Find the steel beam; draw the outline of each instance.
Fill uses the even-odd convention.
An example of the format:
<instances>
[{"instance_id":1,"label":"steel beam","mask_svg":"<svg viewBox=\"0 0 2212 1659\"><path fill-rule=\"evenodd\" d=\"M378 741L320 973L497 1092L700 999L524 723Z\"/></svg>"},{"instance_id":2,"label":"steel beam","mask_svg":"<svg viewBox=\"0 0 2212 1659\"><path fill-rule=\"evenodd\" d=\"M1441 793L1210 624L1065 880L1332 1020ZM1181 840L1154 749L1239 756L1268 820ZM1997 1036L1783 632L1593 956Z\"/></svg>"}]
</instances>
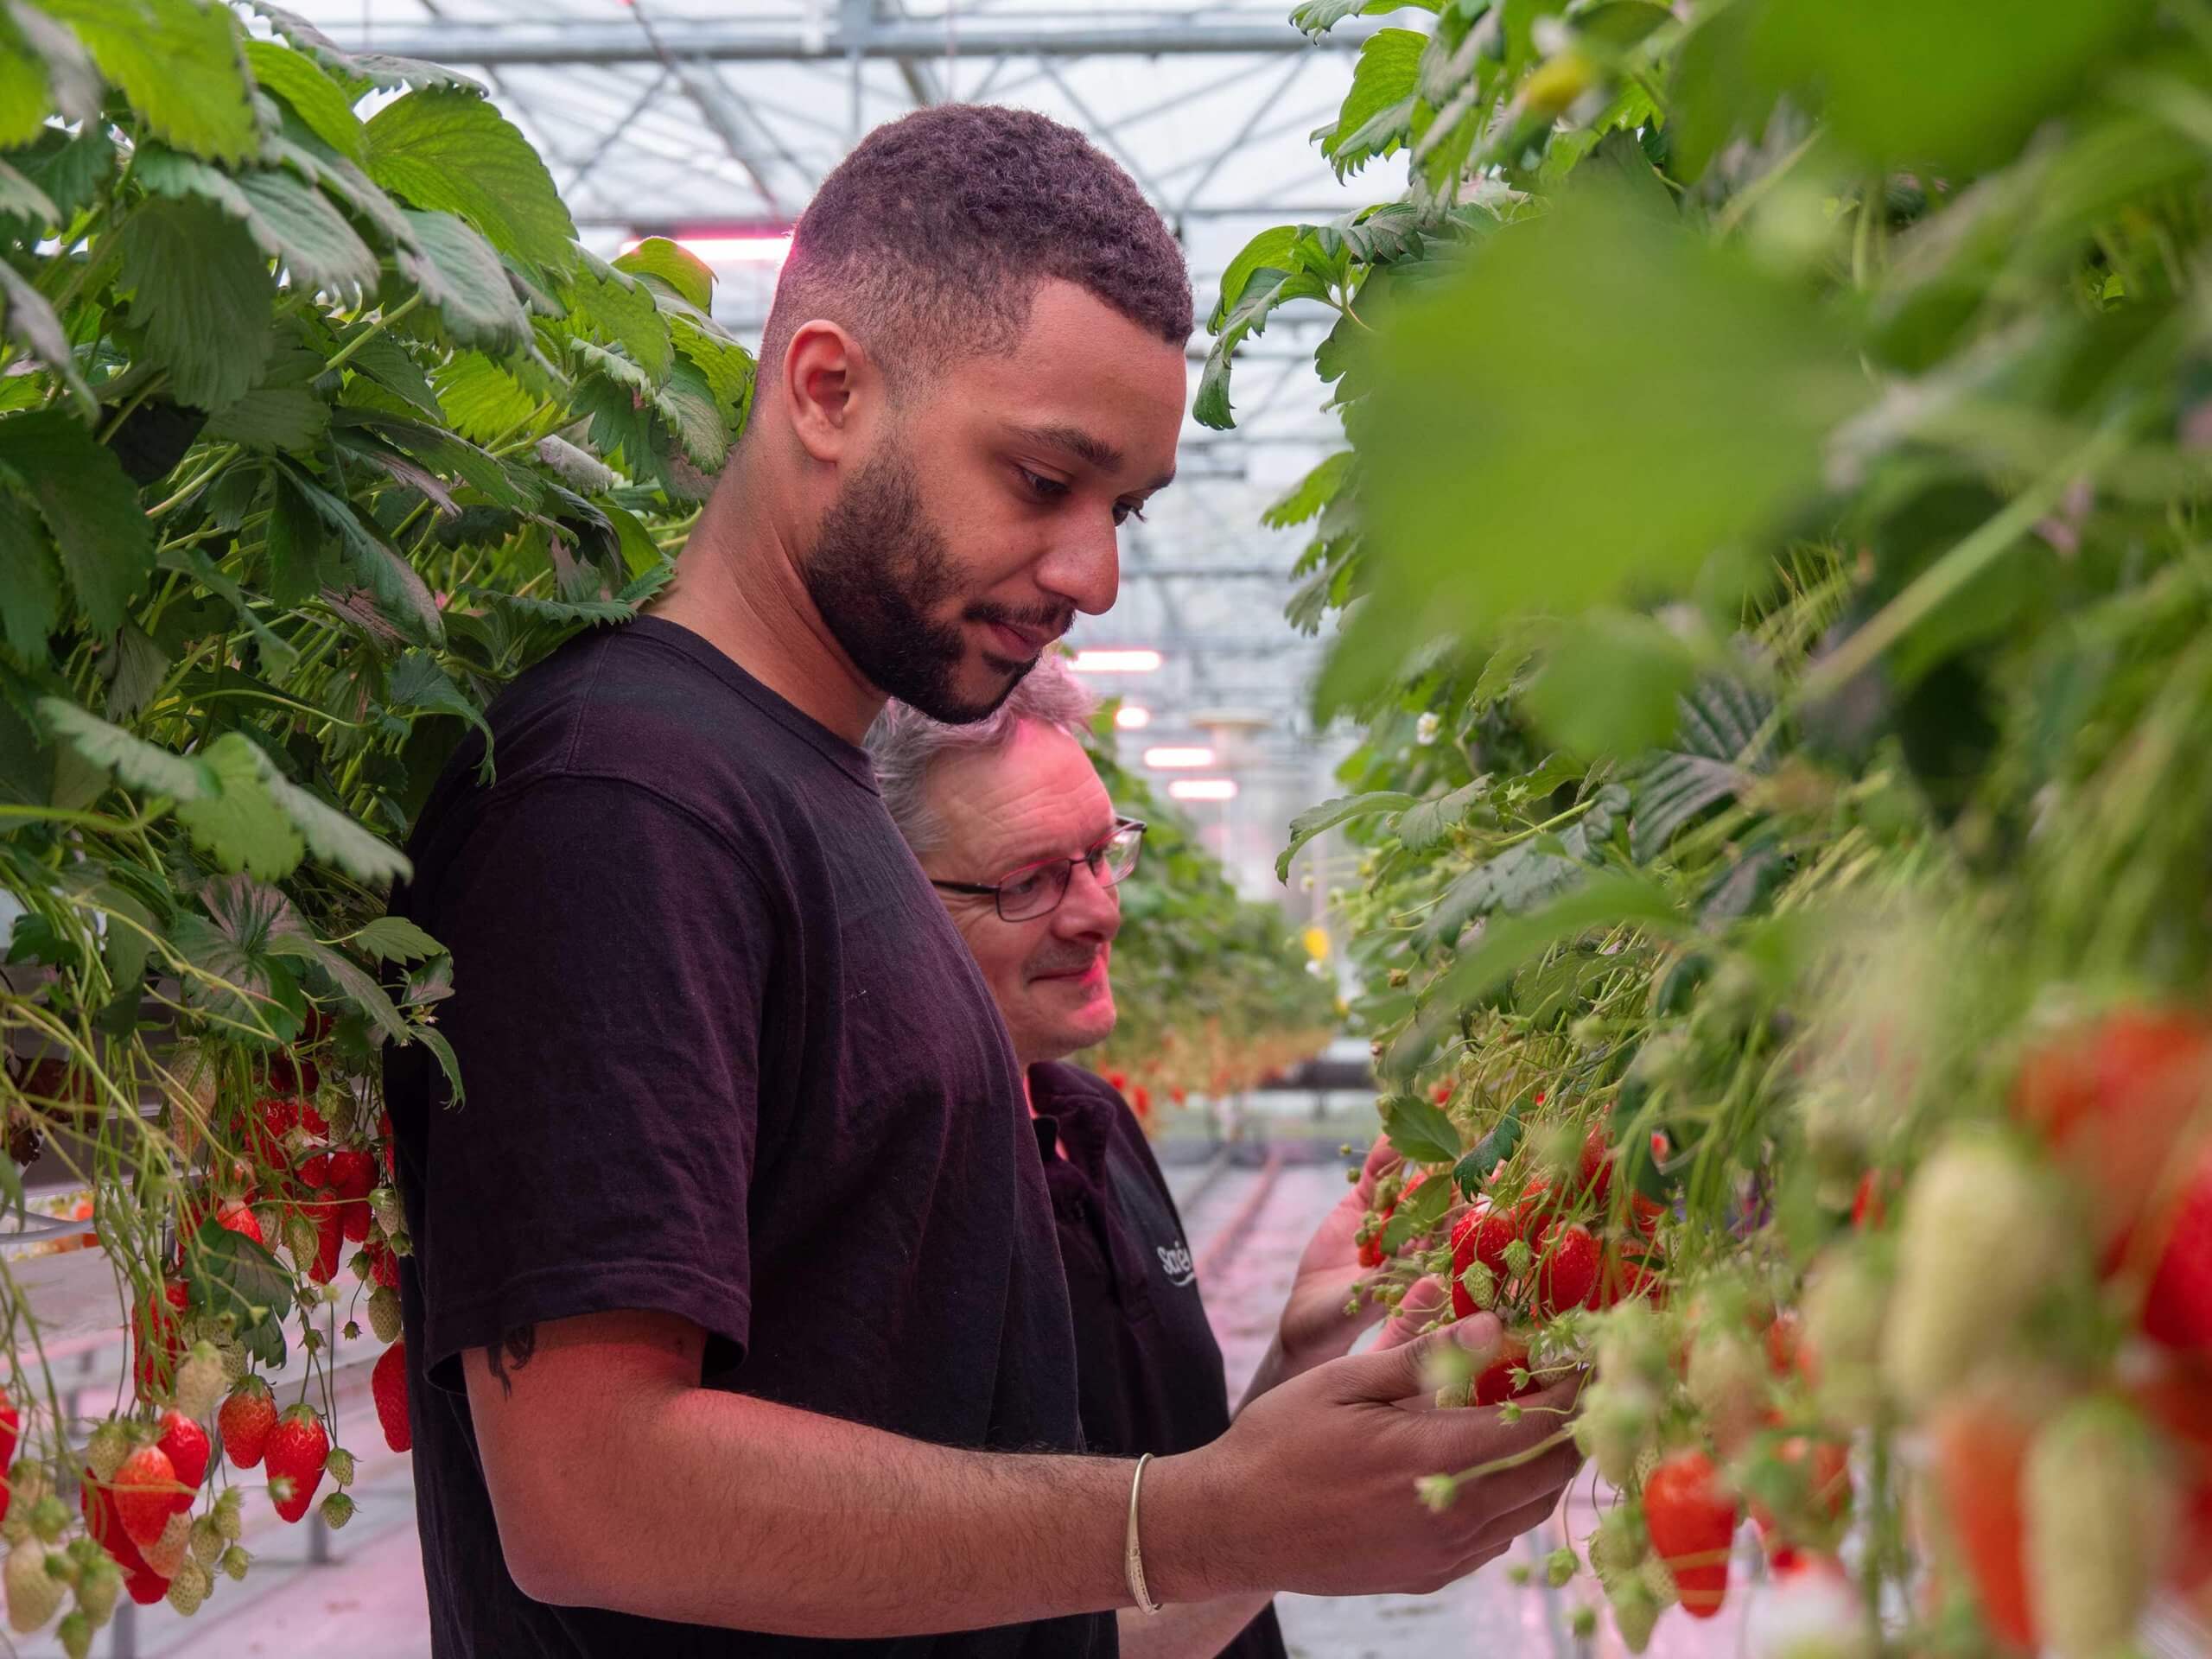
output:
<instances>
[{"instance_id":1,"label":"steel beam","mask_svg":"<svg viewBox=\"0 0 2212 1659\"><path fill-rule=\"evenodd\" d=\"M962 26L957 39L962 57L1239 54L1280 54L1313 50L1338 53L1356 50L1373 28L1349 22L1316 43L1286 23L1185 21L1168 13L1142 22L1118 22L1111 13L1036 14L1018 22L1010 17ZM652 63L659 60L652 46L629 23L453 23L410 29L378 29L372 41L333 22L325 30L342 48L489 67L525 65ZM656 27L668 55L683 60L764 62L861 59L921 61L945 55L942 23L883 20L858 30L839 23L810 31L795 19L787 25L672 20Z\"/></svg>"}]
</instances>

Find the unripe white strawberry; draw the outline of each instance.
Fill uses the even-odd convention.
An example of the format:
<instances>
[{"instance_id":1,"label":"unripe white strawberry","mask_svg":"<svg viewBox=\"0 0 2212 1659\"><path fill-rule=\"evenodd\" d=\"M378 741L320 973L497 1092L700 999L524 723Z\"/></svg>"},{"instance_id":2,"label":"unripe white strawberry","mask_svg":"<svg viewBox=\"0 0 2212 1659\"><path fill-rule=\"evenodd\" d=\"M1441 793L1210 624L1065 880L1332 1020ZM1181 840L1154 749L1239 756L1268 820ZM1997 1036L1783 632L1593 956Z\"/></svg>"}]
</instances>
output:
<instances>
[{"instance_id":1,"label":"unripe white strawberry","mask_svg":"<svg viewBox=\"0 0 2212 1659\"><path fill-rule=\"evenodd\" d=\"M1904 1199L1897 1243L1898 1277L1883 1343L1883 1374L1892 1390L1910 1407L1928 1405L1984 1363L2004 1363L2030 1311L2064 1277L2074 1230L2066 1224L2063 1199L2044 1172L2000 1139L1977 1132L1954 1135L1923 1163Z\"/></svg>"},{"instance_id":2,"label":"unripe white strawberry","mask_svg":"<svg viewBox=\"0 0 2212 1659\"><path fill-rule=\"evenodd\" d=\"M235 1543L242 1535L242 1515L243 1496L239 1489L234 1486L226 1489L218 1498L213 1509L212 1519L219 1536L227 1542Z\"/></svg>"},{"instance_id":3,"label":"unripe white strawberry","mask_svg":"<svg viewBox=\"0 0 2212 1659\"><path fill-rule=\"evenodd\" d=\"M2132 1650L2139 1620L2160 1576L2179 1511L2170 1465L2135 1412L2115 1399L2091 1399L2069 1407L2040 1432L2029 1449L2023 1480L2025 1574L2037 1625L2046 1648L2063 1659L2107 1659Z\"/></svg>"},{"instance_id":4,"label":"unripe white strawberry","mask_svg":"<svg viewBox=\"0 0 2212 1659\"><path fill-rule=\"evenodd\" d=\"M1655 1440L1661 1406L1660 1398L1640 1378L1601 1372L1585 1388L1573 1427L1576 1444L1594 1464L1601 1478L1615 1486L1625 1486L1634 1478L1638 1455Z\"/></svg>"},{"instance_id":5,"label":"unripe white strawberry","mask_svg":"<svg viewBox=\"0 0 2212 1659\"><path fill-rule=\"evenodd\" d=\"M108 1483L134 1447L130 1435L124 1423L111 1418L101 1423L89 1437L86 1449L86 1464L99 1483Z\"/></svg>"},{"instance_id":6,"label":"unripe white strawberry","mask_svg":"<svg viewBox=\"0 0 2212 1659\"><path fill-rule=\"evenodd\" d=\"M1646 1300L1638 1296L1624 1301L1603 1314L1596 1324L1592 1357L1599 1375L1622 1380L1637 1379L1655 1389L1663 1389L1669 1382L1669 1359L1659 1316Z\"/></svg>"},{"instance_id":7,"label":"unripe white strawberry","mask_svg":"<svg viewBox=\"0 0 2212 1659\"><path fill-rule=\"evenodd\" d=\"M1819 1404L1823 1414L1840 1427L1864 1427L1872 1424L1880 1405L1879 1360L1888 1307L1889 1287L1863 1249L1847 1248L1830 1251L1821 1261L1808 1285L1802 1306L1803 1345L1809 1357Z\"/></svg>"},{"instance_id":8,"label":"unripe white strawberry","mask_svg":"<svg viewBox=\"0 0 2212 1659\"><path fill-rule=\"evenodd\" d=\"M1641 1577L1631 1575L1607 1586L1607 1595L1617 1630L1625 1648L1632 1656L1643 1654L1664 1605Z\"/></svg>"},{"instance_id":9,"label":"unripe white strawberry","mask_svg":"<svg viewBox=\"0 0 2212 1659\"><path fill-rule=\"evenodd\" d=\"M1648 1555L1639 1572L1643 1583L1662 1609L1675 1605L1680 1599L1679 1590L1673 1573L1663 1560L1655 1553Z\"/></svg>"},{"instance_id":10,"label":"unripe white strawberry","mask_svg":"<svg viewBox=\"0 0 2212 1659\"><path fill-rule=\"evenodd\" d=\"M1701 1334L1693 1344L1687 1370L1686 1388L1715 1445L1724 1457L1732 1457L1745 1446L1764 1416L1770 1374L1764 1358L1745 1338L1733 1331L1719 1330Z\"/></svg>"},{"instance_id":11,"label":"unripe white strawberry","mask_svg":"<svg viewBox=\"0 0 2212 1659\"><path fill-rule=\"evenodd\" d=\"M16 1545L9 1553L3 1573L10 1626L17 1633L29 1633L42 1627L60 1609L66 1592L61 1580L47 1570L47 1547L33 1540Z\"/></svg>"},{"instance_id":12,"label":"unripe white strawberry","mask_svg":"<svg viewBox=\"0 0 2212 1659\"><path fill-rule=\"evenodd\" d=\"M378 1186L370 1192L368 1199L374 1221L388 1240L394 1240L405 1230L404 1207L395 1188L387 1185Z\"/></svg>"},{"instance_id":13,"label":"unripe white strawberry","mask_svg":"<svg viewBox=\"0 0 2212 1659\"><path fill-rule=\"evenodd\" d=\"M227 1382L220 1355L211 1341L196 1341L178 1370L174 1393L175 1408L195 1421L205 1421L226 1391Z\"/></svg>"},{"instance_id":14,"label":"unripe white strawberry","mask_svg":"<svg viewBox=\"0 0 2212 1659\"><path fill-rule=\"evenodd\" d=\"M379 1343L387 1345L398 1338L402 1328L401 1306L397 1292L387 1287L379 1287L372 1293L368 1303L369 1325Z\"/></svg>"},{"instance_id":15,"label":"unripe white strawberry","mask_svg":"<svg viewBox=\"0 0 2212 1659\"><path fill-rule=\"evenodd\" d=\"M121 1569L102 1552L99 1559L86 1565L79 1576L75 1589L77 1605L94 1630L105 1626L111 1616L124 1585Z\"/></svg>"},{"instance_id":16,"label":"unripe white strawberry","mask_svg":"<svg viewBox=\"0 0 2212 1659\"><path fill-rule=\"evenodd\" d=\"M169 1584L167 1599L170 1605L181 1615L189 1617L196 1613L213 1588L212 1576L195 1561L187 1559L181 1561Z\"/></svg>"},{"instance_id":17,"label":"unripe white strawberry","mask_svg":"<svg viewBox=\"0 0 2212 1659\"><path fill-rule=\"evenodd\" d=\"M154 1544L143 1548L142 1554L148 1566L160 1577L174 1579L181 1565L188 1562L192 1521L189 1514L177 1513L171 1516Z\"/></svg>"},{"instance_id":18,"label":"unripe white strawberry","mask_svg":"<svg viewBox=\"0 0 2212 1659\"><path fill-rule=\"evenodd\" d=\"M1620 1503L1609 1509L1601 1517L1586 1548L1592 1571L1606 1584L1635 1574L1649 1550L1649 1536L1639 1509L1632 1503Z\"/></svg>"},{"instance_id":19,"label":"unripe white strawberry","mask_svg":"<svg viewBox=\"0 0 2212 1659\"><path fill-rule=\"evenodd\" d=\"M189 1547L193 1559L204 1567L212 1568L219 1559L226 1544L212 1517L203 1516L192 1522Z\"/></svg>"}]
</instances>

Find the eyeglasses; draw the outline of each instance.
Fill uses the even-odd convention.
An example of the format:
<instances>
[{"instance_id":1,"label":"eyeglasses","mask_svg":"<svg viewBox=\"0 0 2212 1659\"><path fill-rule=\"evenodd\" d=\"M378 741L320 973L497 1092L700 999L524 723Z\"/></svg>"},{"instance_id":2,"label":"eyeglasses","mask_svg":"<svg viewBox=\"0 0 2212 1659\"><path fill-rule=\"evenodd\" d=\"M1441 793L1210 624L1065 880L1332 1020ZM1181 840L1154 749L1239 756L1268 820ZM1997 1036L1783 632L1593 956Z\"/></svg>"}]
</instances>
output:
<instances>
[{"instance_id":1,"label":"eyeglasses","mask_svg":"<svg viewBox=\"0 0 2212 1659\"><path fill-rule=\"evenodd\" d=\"M1100 886L1111 888L1135 869L1147 824L1142 821L1122 818L1109 835L1084 854L1072 858L1046 860L1018 868L995 884L971 884L932 879L931 885L942 891L993 898L999 918L1010 923L1035 918L1056 909L1065 898L1076 865L1087 865Z\"/></svg>"}]
</instances>

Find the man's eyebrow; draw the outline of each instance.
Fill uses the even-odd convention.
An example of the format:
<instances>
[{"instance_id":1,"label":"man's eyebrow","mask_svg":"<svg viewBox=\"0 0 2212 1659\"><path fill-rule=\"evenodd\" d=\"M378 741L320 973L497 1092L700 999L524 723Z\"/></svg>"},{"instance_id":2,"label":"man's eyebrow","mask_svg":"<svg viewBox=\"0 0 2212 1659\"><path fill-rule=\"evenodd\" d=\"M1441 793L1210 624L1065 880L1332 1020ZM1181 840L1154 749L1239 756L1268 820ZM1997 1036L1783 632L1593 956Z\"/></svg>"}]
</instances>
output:
<instances>
[{"instance_id":1,"label":"man's eyebrow","mask_svg":"<svg viewBox=\"0 0 2212 1659\"><path fill-rule=\"evenodd\" d=\"M1013 435L1024 442L1059 448L1075 455L1098 470L1110 472L1117 469L1125 462L1122 454L1116 448L1077 427L1067 424L1051 424L1039 427L1016 426L1011 429Z\"/></svg>"}]
</instances>

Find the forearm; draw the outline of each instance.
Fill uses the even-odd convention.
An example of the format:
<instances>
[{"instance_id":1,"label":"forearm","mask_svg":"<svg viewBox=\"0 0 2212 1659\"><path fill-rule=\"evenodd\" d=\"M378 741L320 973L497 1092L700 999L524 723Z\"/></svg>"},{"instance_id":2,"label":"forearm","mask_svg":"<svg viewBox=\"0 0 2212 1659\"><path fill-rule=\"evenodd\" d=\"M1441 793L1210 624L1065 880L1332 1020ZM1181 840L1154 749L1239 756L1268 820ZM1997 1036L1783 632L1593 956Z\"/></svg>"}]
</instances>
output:
<instances>
[{"instance_id":1,"label":"forearm","mask_svg":"<svg viewBox=\"0 0 2212 1659\"><path fill-rule=\"evenodd\" d=\"M688 1389L590 1435L588 1445L548 1464L525 1492L495 1494L505 1539L509 1508L527 1505L536 1543L522 1562L510 1541L510 1567L537 1599L735 1629L823 1637L865 1637L954 1630L1114 1608L1129 1602L1121 1564L1131 1464L1083 1457L978 1453L937 1446L741 1395Z\"/></svg>"},{"instance_id":2,"label":"forearm","mask_svg":"<svg viewBox=\"0 0 2212 1659\"><path fill-rule=\"evenodd\" d=\"M1135 1609L1123 1609L1117 1616L1121 1659L1214 1659L1267 1606L1269 1598L1262 1593L1223 1598L1210 1601L1167 1606L1156 1617Z\"/></svg>"}]
</instances>

